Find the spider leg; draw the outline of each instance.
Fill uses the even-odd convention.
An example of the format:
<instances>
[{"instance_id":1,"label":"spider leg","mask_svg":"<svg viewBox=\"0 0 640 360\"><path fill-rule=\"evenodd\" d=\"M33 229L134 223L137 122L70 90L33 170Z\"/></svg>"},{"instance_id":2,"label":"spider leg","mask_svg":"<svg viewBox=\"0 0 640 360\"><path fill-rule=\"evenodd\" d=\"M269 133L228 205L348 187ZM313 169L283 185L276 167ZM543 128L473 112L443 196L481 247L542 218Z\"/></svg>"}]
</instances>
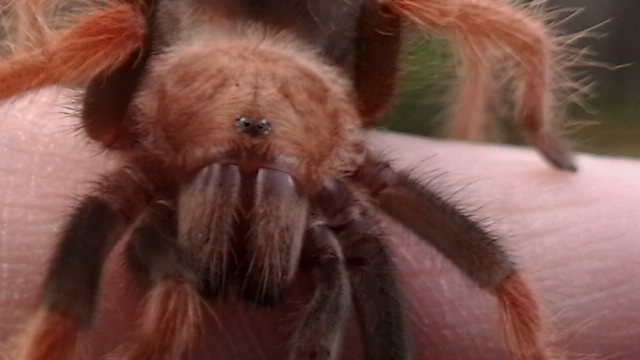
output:
<instances>
[{"instance_id":1,"label":"spider leg","mask_svg":"<svg viewBox=\"0 0 640 360\"><path fill-rule=\"evenodd\" d=\"M307 213L308 201L299 191L291 175L273 169L259 169L255 177L253 206L248 218L249 227L246 238L247 261L241 264L240 276L246 276L242 280L242 291L247 300L264 305L274 305L278 303L294 275L297 268L307 221Z\"/></svg>"},{"instance_id":2,"label":"spider leg","mask_svg":"<svg viewBox=\"0 0 640 360\"><path fill-rule=\"evenodd\" d=\"M339 353L342 338L347 321L349 317L351 305L350 296L350 289L347 271L340 246L331 230L323 225L316 225L307 230L303 246L301 263L311 267L316 283L314 296L304 308L293 339L291 352L289 358L293 360L325 360L336 359Z\"/></svg>"},{"instance_id":3,"label":"spider leg","mask_svg":"<svg viewBox=\"0 0 640 360\"><path fill-rule=\"evenodd\" d=\"M200 313L202 302L195 285L198 281L196 268L177 243L177 221L174 210L160 203L156 203L149 210L143 222L133 233L133 239L127 250L127 258L129 266L136 278L147 290L136 338L132 343L120 350L116 350L115 359L145 360L181 359L187 351L198 333L201 317Z\"/></svg>"},{"instance_id":4,"label":"spider leg","mask_svg":"<svg viewBox=\"0 0 640 360\"><path fill-rule=\"evenodd\" d=\"M522 278L515 265L498 242L497 238L437 194L403 172L394 172L387 163L368 157L366 162L355 176L355 180L367 187L375 204L383 211L431 244L480 287L495 294L500 304L508 344L515 359L524 360L538 360L547 359L551 356L546 346L541 315L533 294Z\"/></svg>"},{"instance_id":5,"label":"spider leg","mask_svg":"<svg viewBox=\"0 0 640 360\"><path fill-rule=\"evenodd\" d=\"M402 14L428 30L450 36L460 48L465 76L462 82L457 102L460 106L454 121L458 130L456 135L475 138L480 136L486 117L487 102L490 97L487 91L492 66L497 64L492 58L496 50L505 51L516 62L515 74L520 85L518 108L518 117L526 137L553 165L563 170L572 171L576 170L571 154L556 133L559 123L557 107L554 97L555 65L553 55L559 47L547 30L543 22L530 16L526 11L510 3L492 0L388 0L389 4Z\"/></svg>"},{"instance_id":6,"label":"spider leg","mask_svg":"<svg viewBox=\"0 0 640 360\"><path fill-rule=\"evenodd\" d=\"M41 303L37 315L29 326L17 351L16 358L20 360L72 360L78 332L91 326L97 304L103 267L108 255L127 227L146 204L145 194L147 189L142 188L126 171L120 171L104 179L95 193L86 197L79 205L64 229L51 265L45 280Z\"/></svg>"},{"instance_id":7,"label":"spider leg","mask_svg":"<svg viewBox=\"0 0 640 360\"><path fill-rule=\"evenodd\" d=\"M377 1L362 1L359 21L355 73L355 84L359 111L366 127L373 127L388 111L395 93L399 63L400 53L402 49L402 22L400 16L394 12L390 11L388 4Z\"/></svg>"},{"instance_id":8,"label":"spider leg","mask_svg":"<svg viewBox=\"0 0 640 360\"><path fill-rule=\"evenodd\" d=\"M100 76L94 79L87 85L84 95L81 118L84 132L92 139L100 143L107 148L120 150L127 149L135 144L136 138L134 131L135 127L130 112L130 103L145 69L148 52L144 51L136 51L122 66L110 73L105 77Z\"/></svg>"},{"instance_id":9,"label":"spider leg","mask_svg":"<svg viewBox=\"0 0 640 360\"><path fill-rule=\"evenodd\" d=\"M134 95L138 88L147 68L152 46L157 41L152 32L147 32L141 47L128 56L128 58L117 67L107 73L92 79L85 88L81 117L84 131L92 139L101 143L107 148L116 149L126 149L135 144L134 124L130 112L130 106ZM154 29L156 23L155 0L138 0L137 4L133 1L134 6L139 6L144 13L147 28Z\"/></svg>"},{"instance_id":10,"label":"spider leg","mask_svg":"<svg viewBox=\"0 0 640 360\"><path fill-rule=\"evenodd\" d=\"M347 254L349 265L350 280L353 293L353 297L364 339L367 359L377 360L388 359L406 360L414 358L414 354L408 326L404 313L405 309L392 257L385 245L380 235L374 234L369 230L365 237L349 239L352 243ZM360 225L369 224L371 229L377 229L371 221L364 221ZM342 241L347 240L343 236ZM361 227L354 224L354 227Z\"/></svg>"},{"instance_id":11,"label":"spider leg","mask_svg":"<svg viewBox=\"0 0 640 360\"><path fill-rule=\"evenodd\" d=\"M100 143L107 148L120 150L129 148L134 145L136 140L133 121L129 112L131 101L145 69L148 52L136 51L123 65L106 76L100 76L94 79L87 85L84 95L81 118L82 122L82 128L90 138Z\"/></svg>"},{"instance_id":12,"label":"spider leg","mask_svg":"<svg viewBox=\"0 0 640 360\"><path fill-rule=\"evenodd\" d=\"M414 355L407 322L405 316L402 294L398 282L392 257L385 245L382 233L377 221L357 199L349 188L342 183L337 183L335 187L327 188L320 195L316 202L321 205L329 224L335 231L346 259L353 300L358 315L358 319L363 336L366 358L373 360L403 360L412 359Z\"/></svg>"},{"instance_id":13,"label":"spider leg","mask_svg":"<svg viewBox=\"0 0 640 360\"><path fill-rule=\"evenodd\" d=\"M19 55L1 63L0 68L0 100L15 96L31 90L54 84L64 84L73 85L88 81L103 73L111 71L127 60L129 56L143 45L147 28L143 15L131 6L124 4L114 4L89 16L83 21L54 39L45 47Z\"/></svg>"}]
</instances>

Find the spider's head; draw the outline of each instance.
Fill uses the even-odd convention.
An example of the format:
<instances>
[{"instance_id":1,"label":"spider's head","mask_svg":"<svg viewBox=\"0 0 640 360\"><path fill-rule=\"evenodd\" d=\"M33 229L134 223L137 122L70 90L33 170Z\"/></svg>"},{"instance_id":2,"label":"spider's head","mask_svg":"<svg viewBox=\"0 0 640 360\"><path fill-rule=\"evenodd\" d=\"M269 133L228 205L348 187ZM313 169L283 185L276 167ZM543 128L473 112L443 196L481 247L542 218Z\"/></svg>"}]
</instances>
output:
<instances>
[{"instance_id":1,"label":"spider's head","mask_svg":"<svg viewBox=\"0 0 640 360\"><path fill-rule=\"evenodd\" d=\"M348 85L336 72L305 53L262 44L250 44L237 42L221 44L193 44L172 49L159 56L151 63L150 72L136 100L139 125L146 151L156 154L172 166L188 171L215 161L234 162L241 166L271 166L288 168L294 175L309 181L322 181L352 169L360 138L360 120Z\"/></svg>"}]
</instances>

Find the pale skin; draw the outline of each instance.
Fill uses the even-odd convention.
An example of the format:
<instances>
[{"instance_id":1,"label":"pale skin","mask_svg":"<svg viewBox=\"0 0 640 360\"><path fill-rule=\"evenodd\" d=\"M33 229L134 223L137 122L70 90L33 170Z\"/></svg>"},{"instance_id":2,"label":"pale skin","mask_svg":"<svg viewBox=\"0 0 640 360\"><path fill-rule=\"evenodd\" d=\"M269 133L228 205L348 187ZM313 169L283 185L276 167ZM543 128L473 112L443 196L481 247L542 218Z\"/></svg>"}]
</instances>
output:
<instances>
[{"instance_id":1,"label":"pale skin","mask_svg":"<svg viewBox=\"0 0 640 360\"><path fill-rule=\"evenodd\" d=\"M640 270L640 248L638 220L640 216L640 161L579 155L577 174L559 172L551 168L531 150L432 140L386 133L374 133L370 140L401 168L407 168L426 181L435 177L434 186L488 223L494 232L503 235L505 244L538 294L556 338L555 347L563 352L618 359L640 358L639 327L640 321ZM87 142L81 134L73 131L74 118L59 114L67 111L57 105L69 100L45 90L0 108L0 302L0 352L24 324L37 302L37 296L56 233L75 200L88 188L90 182L110 167L108 156ZM493 297L477 289L454 268L430 248L390 221L385 221L385 226L396 257L406 297L418 359L506 359L498 323L497 308ZM279 311L257 310L231 300L204 311L207 324L193 359L273 359L286 357L286 341L298 304L292 301ZM140 293L128 280L116 254L110 263L97 325L85 345L97 359L124 342L131 330ZM355 323L350 326L343 353L345 359L361 358Z\"/></svg>"}]
</instances>

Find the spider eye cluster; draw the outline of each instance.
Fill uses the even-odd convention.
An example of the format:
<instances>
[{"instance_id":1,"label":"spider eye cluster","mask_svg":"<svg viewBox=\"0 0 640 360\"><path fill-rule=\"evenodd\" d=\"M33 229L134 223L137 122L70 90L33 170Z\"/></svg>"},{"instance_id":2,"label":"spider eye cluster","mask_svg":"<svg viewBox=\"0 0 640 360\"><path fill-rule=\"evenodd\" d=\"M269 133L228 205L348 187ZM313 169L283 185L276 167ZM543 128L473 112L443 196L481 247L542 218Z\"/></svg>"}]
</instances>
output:
<instances>
[{"instance_id":1,"label":"spider eye cluster","mask_svg":"<svg viewBox=\"0 0 640 360\"><path fill-rule=\"evenodd\" d=\"M243 116L236 119L236 127L239 132L247 134L255 137L269 134L272 129L271 125L268 120L264 119L256 120L251 119L250 117Z\"/></svg>"}]
</instances>

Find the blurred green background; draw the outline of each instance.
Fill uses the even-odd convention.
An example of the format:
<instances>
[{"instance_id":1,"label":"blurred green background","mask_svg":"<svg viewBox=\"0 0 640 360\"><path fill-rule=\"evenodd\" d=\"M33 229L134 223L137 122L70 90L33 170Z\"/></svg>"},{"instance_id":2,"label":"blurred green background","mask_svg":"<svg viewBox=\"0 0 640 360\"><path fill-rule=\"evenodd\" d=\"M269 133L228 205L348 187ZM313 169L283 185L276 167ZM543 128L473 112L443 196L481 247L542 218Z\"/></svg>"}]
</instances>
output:
<instances>
[{"instance_id":1,"label":"blurred green background","mask_svg":"<svg viewBox=\"0 0 640 360\"><path fill-rule=\"evenodd\" d=\"M546 5L547 11L564 10L556 13L555 28L565 34L574 34L589 29L588 34L576 45L588 51L587 61L592 62L597 66L578 67L574 70L579 78L586 78L592 85L590 97L584 97L582 105L572 105L569 109L567 119L570 125L566 128L567 136L577 151L620 156L640 157L640 22L638 17L640 13L640 0L549 0ZM408 50L403 73L402 86L396 106L384 122L386 128L397 131L433 136L442 136L448 115L447 108L447 97L456 77L448 41L432 38L424 39L414 36L406 46ZM519 136L514 119L502 119L497 121L499 131L491 136L493 141L519 144L523 143Z\"/></svg>"}]
</instances>

